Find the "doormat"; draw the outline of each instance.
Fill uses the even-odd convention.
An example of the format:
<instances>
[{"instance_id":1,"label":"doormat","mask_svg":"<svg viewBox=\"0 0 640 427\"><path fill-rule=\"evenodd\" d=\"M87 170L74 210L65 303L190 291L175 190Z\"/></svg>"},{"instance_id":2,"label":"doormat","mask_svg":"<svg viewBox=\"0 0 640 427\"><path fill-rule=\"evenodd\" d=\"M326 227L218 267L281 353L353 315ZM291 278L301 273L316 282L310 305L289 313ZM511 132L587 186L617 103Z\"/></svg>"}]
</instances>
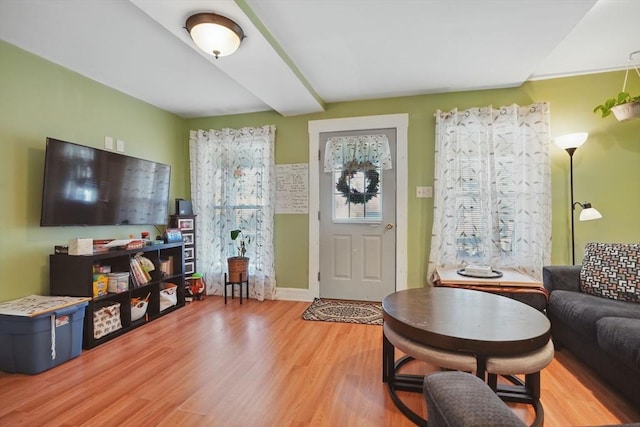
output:
<instances>
[{"instance_id":1,"label":"doormat","mask_svg":"<svg viewBox=\"0 0 640 427\"><path fill-rule=\"evenodd\" d=\"M373 302L360 302L337 300L324 300L317 297L310 306L305 311L301 317L305 320L350 323L378 325L382 325L382 308L381 303Z\"/></svg>"}]
</instances>

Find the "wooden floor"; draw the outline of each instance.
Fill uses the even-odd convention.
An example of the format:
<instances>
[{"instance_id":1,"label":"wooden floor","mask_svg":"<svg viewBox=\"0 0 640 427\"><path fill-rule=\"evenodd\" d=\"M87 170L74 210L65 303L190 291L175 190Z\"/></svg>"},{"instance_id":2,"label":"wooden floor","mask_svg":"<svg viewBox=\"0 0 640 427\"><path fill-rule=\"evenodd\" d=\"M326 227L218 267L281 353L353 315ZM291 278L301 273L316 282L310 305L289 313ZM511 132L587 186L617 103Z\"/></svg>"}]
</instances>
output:
<instances>
[{"instance_id":1,"label":"wooden floor","mask_svg":"<svg viewBox=\"0 0 640 427\"><path fill-rule=\"evenodd\" d=\"M0 373L0 426L99 426L103 425L166 426L406 426L413 425L393 405L381 380L381 326L304 321L300 316L309 303L284 301L245 302L241 307L237 299L224 306L222 297L208 297L107 343L55 368L35 376ZM542 375L542 400L545 410L545 427L597 425L638 421L640 414L599 381L567 352L560 352ZM403 400L416 411L425 414L425 406L419 394L401 393ZM513 408L524 421L532 420L532 411L524 404ZM417 372L434 369L415 363L407 369Z\"/></svg>"}]
</instances>

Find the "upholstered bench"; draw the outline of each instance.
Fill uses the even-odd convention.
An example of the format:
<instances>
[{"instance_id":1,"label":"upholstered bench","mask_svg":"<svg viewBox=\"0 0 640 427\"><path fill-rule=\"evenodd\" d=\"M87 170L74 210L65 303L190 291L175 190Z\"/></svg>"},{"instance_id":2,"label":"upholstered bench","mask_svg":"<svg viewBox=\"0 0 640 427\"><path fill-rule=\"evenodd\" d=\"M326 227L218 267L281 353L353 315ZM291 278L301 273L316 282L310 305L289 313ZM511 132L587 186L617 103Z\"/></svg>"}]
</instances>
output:
<instances>
[{"instance_id":1,"label":"upholstered bench","mask_svg":"<svg viewBox=\"0 0 640 427\"><path fill-rule=\"evenodd\" d=\"M406 406L397 395L396 391L422 391L424 379L424 375L398 374L398 370L405 364L414 359L426 362L436 367L472 372L476 371L477 363L475 356L450 352L427 346L413 341L397 333L385 322L383 328L383 381L388 384L389 393L396 406L412 421L420 426L426 426L426 420ZM403 352L406 355L395 362L395 348Z\"/></svg>"},{"instance_id":2,"label":"upholstered bench","mask_svg":"<svg viewBox=\"0 0 640 427\"><path fill-rule=\"evenodd\" d=\"M445 427L462 426L469 427L488 426L521 427L526 426L502 400L480 379L474 375L463 372L450 371L434 373L426 376L424 380L424 394L427 406L428 427Z\"/></svg>"},{"instance_id":3,"label":"upholstered bench","mask_svg":"<svg viewBox=\"0 0 640 427\"><path fill-rule=\"evenodd\" d=\"M554 357L554 346L550 339L545 346L537 350L516 356L504 357L491 356L486 359L487 384L503 401L525 403L531 404L534 409L536 416L532 426L542 426L544 421L544 411L540 399L540 371L550 364ZM499 375L510 381L513 385L498 384L497 379ZM525 375L524 381L515 375Z\"/></svg>"},{"instance_id":4,"label":"upholstered bench","mask_svg":"<svg viewBox=\"0 0 640 427\"><path fill-rule=\"evenodd\" d=\"M383 326L383 332L385 337L396 348L412 358L426 362L436 367L444 368L463 371L475 372L477 366L477 362L475 356L441 350L436 348L426 346L408 339L394 331L386 322Z\"/></svg>"},{"instance_id":5,"label":"upholstered bench","mask_svg":"<svg viewBox=\"0 0 640 427\"><path fill-rule=\"evenodd\" d=\"M525 382L524 386L527 392L533 399L540 399L540 371L550 364L554 357L554 345L550 339L547 345L538 350L513 357L487 357L486 370L488 374L488 383L495 391L497 387L497 376L511 376L521 374L525 374Z\"/></svg>"}]
</instances>

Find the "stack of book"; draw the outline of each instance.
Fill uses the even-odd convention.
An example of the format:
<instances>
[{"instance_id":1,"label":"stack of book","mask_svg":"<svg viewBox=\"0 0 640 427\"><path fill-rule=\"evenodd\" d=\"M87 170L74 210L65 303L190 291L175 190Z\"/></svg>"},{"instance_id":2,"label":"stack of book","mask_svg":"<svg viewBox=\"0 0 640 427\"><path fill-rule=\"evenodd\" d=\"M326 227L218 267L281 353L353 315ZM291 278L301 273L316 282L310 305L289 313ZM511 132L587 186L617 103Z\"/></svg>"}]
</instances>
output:
<instances>
[{"instance_id":1,"label":"stack of book","mask_svg":"<svg viewBox=\"0 0 640 427\"><path fill-rule=\"evenodd\" d=\"M150 271L153 271L154 267L152 262L148 259L141 256L137 256L130 259L130 267L132 279L133 286L136 288L141 286L147 284L151 279Z\"/></svg>"}]
</instances>

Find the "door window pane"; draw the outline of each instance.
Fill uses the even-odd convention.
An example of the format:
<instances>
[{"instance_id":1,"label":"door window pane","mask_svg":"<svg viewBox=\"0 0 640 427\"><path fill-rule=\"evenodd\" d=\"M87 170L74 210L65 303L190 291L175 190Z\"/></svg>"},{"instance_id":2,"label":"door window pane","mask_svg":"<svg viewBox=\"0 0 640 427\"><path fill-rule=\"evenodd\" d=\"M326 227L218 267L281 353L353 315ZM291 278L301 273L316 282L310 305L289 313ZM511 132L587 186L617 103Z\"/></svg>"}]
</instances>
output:
<instances>
[{"instance_id":1,"label":"door window pane","mask_svg":"<svg viewBox=\"0 0 640 427\"><path fill-rule=\"evenodd\" d=\"M380 222L382 214L382 174L380 168L371 168L367 170L352 170L342 169L333 171L333 187L334 191L333 200L333 218L334 222Z\"/></svg>"}]
</instances>

